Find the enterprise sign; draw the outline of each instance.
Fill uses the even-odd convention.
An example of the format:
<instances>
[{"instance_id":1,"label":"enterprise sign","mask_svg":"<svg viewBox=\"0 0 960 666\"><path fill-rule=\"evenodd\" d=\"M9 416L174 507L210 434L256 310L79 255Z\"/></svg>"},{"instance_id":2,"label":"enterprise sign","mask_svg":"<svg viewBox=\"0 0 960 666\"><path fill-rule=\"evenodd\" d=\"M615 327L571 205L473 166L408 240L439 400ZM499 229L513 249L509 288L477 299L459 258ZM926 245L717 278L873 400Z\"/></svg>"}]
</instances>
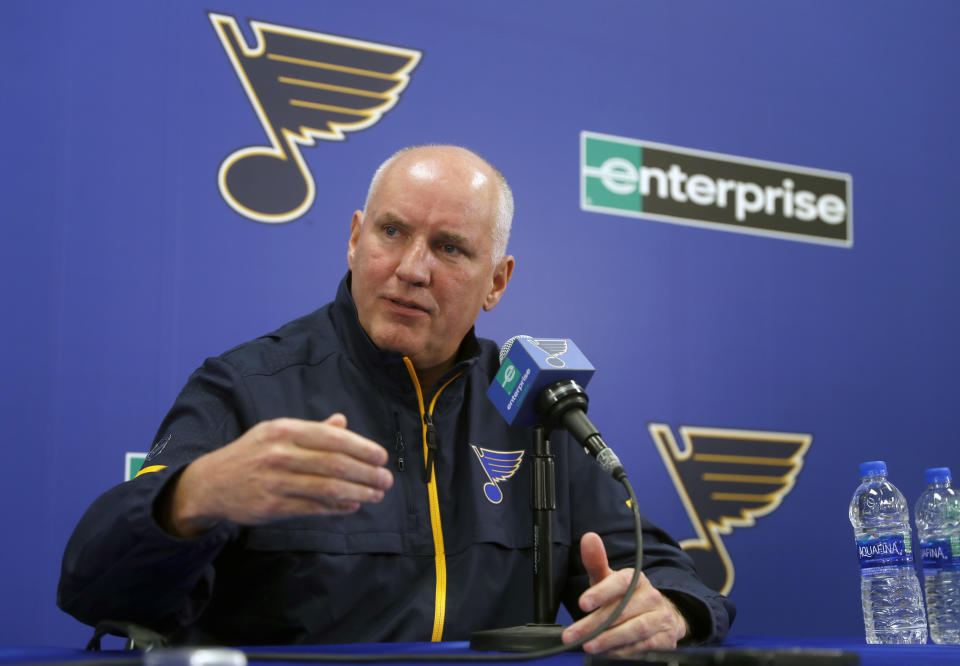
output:
<instances>
[{"instance_id":1,"label":"enterprise sign","mask_svg":"<svg viewBox=\"0 0 960 666\"><path fill-rule=\"evenodd\" d=\"M581 208L586 211L633 217L844 247L852 247L852 178L849 174L716 153L584 131L581 135Z\"/></svg>"}]
</instances>

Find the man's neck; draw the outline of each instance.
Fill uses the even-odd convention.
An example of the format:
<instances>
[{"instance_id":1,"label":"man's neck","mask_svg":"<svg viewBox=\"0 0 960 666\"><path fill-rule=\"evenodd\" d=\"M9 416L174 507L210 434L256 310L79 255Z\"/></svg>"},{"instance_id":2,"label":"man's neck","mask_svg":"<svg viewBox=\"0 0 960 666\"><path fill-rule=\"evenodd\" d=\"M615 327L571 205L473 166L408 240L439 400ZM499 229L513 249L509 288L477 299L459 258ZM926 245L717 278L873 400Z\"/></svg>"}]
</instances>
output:
<instances>
[{"instance_id":1,"label":"man's neck","mask_svg":"<svg viewBox=\"0 0 960 666\"><path fill-rule=\"evenodd\" d=\"M426 407L432 398L437 388L436 384L447 371L453 365L452 361L447 363L429 368L416 368L417 377L419 382L424 401Z\"/></svg>"}]
</instances>

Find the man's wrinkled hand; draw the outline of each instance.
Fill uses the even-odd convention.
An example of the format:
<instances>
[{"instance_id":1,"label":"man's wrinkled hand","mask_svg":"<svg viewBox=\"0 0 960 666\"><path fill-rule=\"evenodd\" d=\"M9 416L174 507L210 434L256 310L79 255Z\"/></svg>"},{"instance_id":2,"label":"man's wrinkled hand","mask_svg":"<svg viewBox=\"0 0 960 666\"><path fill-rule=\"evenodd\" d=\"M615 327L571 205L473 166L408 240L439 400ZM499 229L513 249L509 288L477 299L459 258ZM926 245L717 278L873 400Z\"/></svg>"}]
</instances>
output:
<instances>
[{"instance_id":1,"label":"man's wrinkled hand","mask_svg":"<svg viewBox=\"0 0 960 666\"><path fill-rule=\"evenodd\" d=\"M236 440L199 458L184 469L165 502L160 521L167 532L184 537L197 536L224 520L246 525L257 525L295 516L341 514L356 512L363 503L379 502L393 483L392 473L384 468L389 456L382 446L347 429L346 417L335 414L321 422L284 418L259 423Z\"/></svg>"},{"instance_id":2,"label":"man's wrinkled hand","mask_svg":"<svg viewBox=\"0 0 960 666\"><path fill-rule=\"evenodd\" d=\"M583 649L589 653L609 652L614 655L627 656L643 650L676 648L677 644L688 632L687 622L674 604L654 587L642 572L635 590L630 600L614 624L597 637L584 644ZM568 644L585 636L601 625L614 611L626 592L633 574L632 568L614 571L610 568L602 541L596 533L586 533L581 540L581 555L590 580L590 587L580 596L579 607L588 615L565 629L562 636L563 641Z\"/></svg>"}]
</instances>

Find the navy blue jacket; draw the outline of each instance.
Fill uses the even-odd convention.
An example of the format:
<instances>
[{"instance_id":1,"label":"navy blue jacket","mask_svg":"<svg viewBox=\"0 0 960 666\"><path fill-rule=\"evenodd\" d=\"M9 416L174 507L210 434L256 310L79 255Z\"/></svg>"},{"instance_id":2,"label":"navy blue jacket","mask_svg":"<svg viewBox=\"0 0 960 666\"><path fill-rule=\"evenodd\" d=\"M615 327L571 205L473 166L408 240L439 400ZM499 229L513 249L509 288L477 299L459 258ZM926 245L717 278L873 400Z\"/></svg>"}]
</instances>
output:
<instances>
[{"instance_id":1,"label":"navy blue jacket","mask_svg":"<svg viewBox=\"0 0 960 666\"><path fill-rule=\"evenodd\" d=\"M360 327L346 276L334 302L267 335L207 361L190 378L160 428L142 474L100 496L83 516L65 550L58 594L59 606L86 624L108 619L135 622L165 633L176 643L266 644L448 640L465 640L473 630L522 624L532 621L530 480L527 453L512 477L492 483L481 461L482 450L524 453L530 446L530 429L508 427L484 394L499 366L496 346L469 333L433 404L422 405L414 373L400 354L378 350ZM350 429L385 446L395 481L383 500L349 516L296 518L253 528L224 523L196 539L179 539L164 532L152 515L160 491L192 460L235 439L260 421L280 417L322 420L336 411L346 415ZM583 532L596 531L603 537L614 569L633 564L633 525L624 490L561 432L550 437L556 460L558 508L554 516L554 597L578 618L577 598L589 584L576 547ZM734 615L733 605L698 580L690 560L666 533L645 521L643 568L650 581L680 606L699 641L721 641ZM424 412L430 415L437 437L432 477L426 480Z\"/></svg>"}]
</instances>

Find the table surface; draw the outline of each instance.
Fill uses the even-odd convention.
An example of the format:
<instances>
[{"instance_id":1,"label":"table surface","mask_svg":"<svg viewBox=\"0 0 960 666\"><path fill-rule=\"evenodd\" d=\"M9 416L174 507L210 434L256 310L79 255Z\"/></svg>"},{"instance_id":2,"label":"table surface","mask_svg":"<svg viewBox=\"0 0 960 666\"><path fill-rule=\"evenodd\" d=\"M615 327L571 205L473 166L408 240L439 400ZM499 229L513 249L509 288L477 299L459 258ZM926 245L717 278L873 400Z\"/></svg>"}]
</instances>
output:
<instances>
[{"instance_id":1,"label":"table surface","mask_svg":"<svg viewBox=\"0 0 960 666\"><path fill-rule=\"evenodd\" d=\"M860 665L907 665L960 664L960 646L925 645L921 646L866 645L860 638L798 638L734 636L721 648L695 648L681 651L686 655L700 657L700 661L690 663L712 663L704 658L713 651L724 650L726 654L722 663L815 664L814 653L793 656L793 660L743 661L731 659L731 652L742 650L780 650L840 651L858 654ZM427 655L431 663L456 663L456 655L495 654L471 652L467 642L446 642L442 643L403 643L368 645L285 646L279 647L244 647L243 651L251 654L250 664L296 664L298 655L331 655L335 660L323 662L346 664L347 660L337 660L335 655L369 655L374 663L388 663L388 654L403 654L408 656L406 663L426 663L425 659L418 659L416 655ZM142 655L136 651L108 650L101 652L89 652L73 648L41 647L0 647L0 664L113 664L117 666L142 663ZM579 666L591 663L582 652L569 652L533 662L517 660L500 661L499 664L548 663L552 666ZM256 654L281 655L269 660L257 659ZM629 666L630 661L623 661L624 666ZM288 654L291 660L283 659Z\"/></svg>"}]
</instances>

